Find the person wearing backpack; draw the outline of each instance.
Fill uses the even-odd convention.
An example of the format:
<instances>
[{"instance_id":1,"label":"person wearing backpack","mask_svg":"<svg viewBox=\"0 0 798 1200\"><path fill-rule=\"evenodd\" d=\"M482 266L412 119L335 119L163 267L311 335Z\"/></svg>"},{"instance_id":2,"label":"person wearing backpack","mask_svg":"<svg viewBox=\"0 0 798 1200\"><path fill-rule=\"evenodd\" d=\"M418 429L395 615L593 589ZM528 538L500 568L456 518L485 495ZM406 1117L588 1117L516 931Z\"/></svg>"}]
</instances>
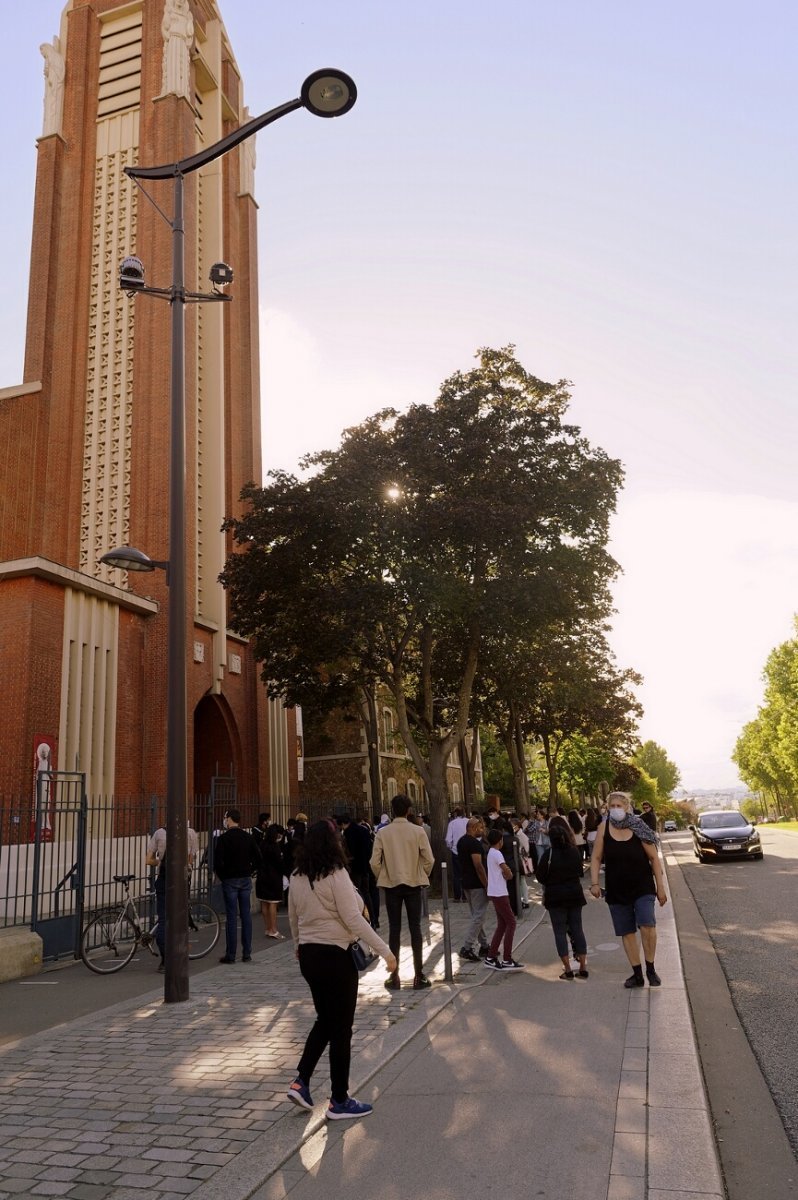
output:
<instances>
[{"instance_id":1,"label":"person wearing backpack","mask_svg":"<svg viewBox=\"0 0 798 1200\"><path fill-rule=\"evenodd\" d=\"M581 850L577 847L574 834L567 820L556 816L549 821L548 832L550 846L544 850L538 860L535 870L536 877L543 886L543 904L549 913L555 939L556 949L564 968L560 980L587 979L587 946L582 924L582 909L586 903L582 882L583 867ZM568 947L569 938L574 957L578 960L579 968L576 973L572 970Z\"/></svg>"}]
</instances>

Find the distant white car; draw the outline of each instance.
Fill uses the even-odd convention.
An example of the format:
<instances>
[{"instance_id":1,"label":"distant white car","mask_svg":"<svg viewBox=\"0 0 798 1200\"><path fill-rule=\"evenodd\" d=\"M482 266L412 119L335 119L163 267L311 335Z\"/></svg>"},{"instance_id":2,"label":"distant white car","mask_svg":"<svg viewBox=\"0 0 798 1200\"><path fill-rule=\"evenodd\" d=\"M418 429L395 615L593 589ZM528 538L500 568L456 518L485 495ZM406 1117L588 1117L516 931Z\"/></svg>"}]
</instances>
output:
<instances>
[{"instance_id":1,"label":"distant white car","mask_svg":"<svg viewBox=\"0 0 798 1200\"><path fill-rule=\"evenodd\" d=\"M676 832L678 828L676 821L671 819L672 820L666 820L663 825L663 832Z\"/></svg>"}]
</instances>

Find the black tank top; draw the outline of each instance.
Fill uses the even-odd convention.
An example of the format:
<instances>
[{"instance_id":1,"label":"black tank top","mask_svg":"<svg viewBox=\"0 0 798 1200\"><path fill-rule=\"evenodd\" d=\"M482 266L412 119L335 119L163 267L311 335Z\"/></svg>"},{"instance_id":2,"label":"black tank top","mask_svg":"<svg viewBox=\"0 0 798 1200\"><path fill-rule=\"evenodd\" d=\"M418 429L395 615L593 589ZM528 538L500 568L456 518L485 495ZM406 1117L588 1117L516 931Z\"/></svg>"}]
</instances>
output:
<instances>
[{"instance_id":1,"label":"black tank top","mask_svg":"<svg viewBox=\"0 0 798 1200\"><path fill-rule=\"evenodd\" d=\"M605 829L604 850L606 900L608 904L631 904L641 896L657 894L652 867L641 841L634 833L629 840L617 840L612 837L609 826Z\"/></svg>"}]
</instances>

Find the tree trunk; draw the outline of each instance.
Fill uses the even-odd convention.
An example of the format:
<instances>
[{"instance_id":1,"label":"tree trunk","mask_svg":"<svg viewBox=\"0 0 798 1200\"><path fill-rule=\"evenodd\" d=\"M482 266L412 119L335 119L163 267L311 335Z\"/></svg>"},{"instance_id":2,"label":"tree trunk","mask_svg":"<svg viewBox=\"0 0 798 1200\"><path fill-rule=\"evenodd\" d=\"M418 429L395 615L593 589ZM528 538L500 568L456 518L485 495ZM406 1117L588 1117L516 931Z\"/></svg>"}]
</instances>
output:
<instances>
[{"instance_id":1,"label":"tree trunk","mask_svg":"<svg viewBox=\"0 0 798 1200\"><path fill-rule=\"evenodd\" d=\"M548 800L550 812L556 812L558 799L556 756L552 754L549 734L543 733L541 737L549 779L549 795Z\"/></svg>"},{"instance_id":2,"label":"tree trunk","mask_svg":"<svg viewBox=\"0 0 798 1200\"><path fill-rule=\"evenodd\" d=\"M528 812L530 803L529 784L527 769L525 736L520 719L516 719L515 726L515 739L518 757L522 775L520 797L516 790L516 813Z\"/></svg>"},{"instance_id":3,"label":"tree trunk","mask_svg":"<svg viewBox=\"0 0 798 1200\"><path fill-rule=\"evenodd\" d=\"M476 784L476 764L479 741L479 727L472 728L471 747L468 746L466 736L459 741L459 754L463 775L463 797L464 809L469 815L473 815L477 803Z\"/></svg>"},{"instance_id":4,"label":"tree trunk","mask_svg":"<svg viewBox=\"0 0 798 1200\"><path fill-rule=\"evenodd\" d=\"M518 746L516 738L516 723L513 711L511 707L509 723L500 727L501 738L508 756L513 774L513 789L514 805L516 812L522 811L524 800L524 782L526 775L526 767L525 760L519 757Z\"/></svg>"},{"instance_id":5,"label":"tree trunk","mask_svg":"<svg viewBox=\"0 0 798 1200\"><path fill-rule=\"evenodd\" d=\"M446 765L449 751L444 752L444 743L440 741L432 741L429 748L429 778L426 784L430 808L431 843L436 865L434 872L435 883L440 883L440 863L446 861L445 835L449 817L449 801L446 774Z\"/></svg>"},{"instance_id":6,"label":"tree trunk","mask_svg":"<svg viewBox=\"0 0 798 1200\"><path fill-rule=\"evenodd\" d=\"M433 852L436 862L434 874L437 883L439 877L438 865L445 854L445 833L448 822L449 806L446 766L450 754L464 736L467 730L471 696L477 663L476 638L469 650L459 690L456 719L445 733L433 725L435 700L431 683L431 664L432 648L425 632L422 636L422 677L424 701L424 719L421 729L429 738L427 757L423 754L410 727L404 673L401 662L397 660L385 681L395 701L400 735L425 785L429 797Z\"/></svg>"},{"instance_id":7,"label":"tree trunk","mask_svg":"<svg viewBox=\"0 0 798 1200\"><path fill-rule=\"evenodd\" d=\"M368 750L369 774L372 816L375 822L379 820L383 809L381 776L379 750L379 724L376 701L375 686L363 688L362 700L360 708Z\"/></svg>"}]
</instances>

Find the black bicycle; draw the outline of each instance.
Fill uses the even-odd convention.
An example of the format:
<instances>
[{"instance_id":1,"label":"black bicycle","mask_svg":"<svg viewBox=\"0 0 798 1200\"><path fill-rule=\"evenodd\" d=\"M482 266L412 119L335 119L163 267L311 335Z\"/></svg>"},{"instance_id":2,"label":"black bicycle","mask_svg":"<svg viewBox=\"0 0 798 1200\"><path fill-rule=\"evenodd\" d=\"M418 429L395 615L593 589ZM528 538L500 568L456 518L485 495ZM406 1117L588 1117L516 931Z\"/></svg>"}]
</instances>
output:
<instances>
[{"instance_id":1,"label":"black bicycle","mask_svg":"<svg viewBox=\"0 0 798 1200\"><path fill-rule=\"evenodd\" d=\"M155 908L155 892L135 898L130 898L129 885L136 875L113 876L114 882L124 886L125 898L121 904L97 912L85 925L81 936L80 956L85 965L95 973L108 974L121 970L133 957L139 947L147 948L154 957L159 954L156 937L157 919L152 918ZM199 959L210 953L220 937L220 923L218 915L210 905L202 901L189 899L188 910L189 938L189 960Z\"/></svg>"}]
</instances>

